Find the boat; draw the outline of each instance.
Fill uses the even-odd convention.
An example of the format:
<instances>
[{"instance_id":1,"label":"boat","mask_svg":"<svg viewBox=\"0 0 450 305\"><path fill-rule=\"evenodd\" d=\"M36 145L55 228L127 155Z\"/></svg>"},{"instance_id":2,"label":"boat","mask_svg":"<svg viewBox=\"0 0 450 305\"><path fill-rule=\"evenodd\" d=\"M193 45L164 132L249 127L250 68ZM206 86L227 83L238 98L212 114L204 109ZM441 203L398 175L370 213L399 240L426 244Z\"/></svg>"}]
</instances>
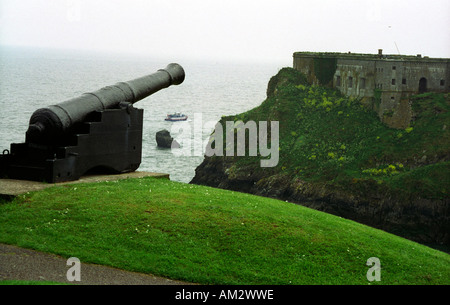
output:
<instances>
[{"instance_id":1,"label":"boat","mask_svg":"<svg viewBox=\"0 0 450 305\"><path fill-rule=\"evenodd\" d=\"M168 114L166 118L165 117L165 121L186 121L188 118L189 117L185 115L180 113L176 113L172 114Z\"/></svg>"}]
</instances>

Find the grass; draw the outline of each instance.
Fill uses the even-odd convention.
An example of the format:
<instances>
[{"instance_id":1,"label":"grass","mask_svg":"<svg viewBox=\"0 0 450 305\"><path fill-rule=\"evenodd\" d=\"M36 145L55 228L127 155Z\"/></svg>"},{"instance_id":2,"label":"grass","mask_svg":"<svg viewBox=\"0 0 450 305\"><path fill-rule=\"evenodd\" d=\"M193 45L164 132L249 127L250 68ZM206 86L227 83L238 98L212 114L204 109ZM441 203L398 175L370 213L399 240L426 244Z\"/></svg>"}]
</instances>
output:
<instances>
[{"instance_id":1,"label":"grass","mask_svg":"<svg viewBox=\"0 0 450 305\"><path fill-rule=\"evenodd\" d=\"M132 271L141 272L202 284L300 284L353 285L382 284L386 285L407 284L417 285L430 284L450 284L450 255L401 238L348 220L282 201L235 192L151 178L143 178L101 183L52 187L46 190L19 196L12 200L0 200L0 242L60 255L66 257L78 257L82 263L95 263ZM366 277L369 267L365 264L370 257L378 257L381 262L381 282L369 282Z\"/></svg>"}]
</instances>

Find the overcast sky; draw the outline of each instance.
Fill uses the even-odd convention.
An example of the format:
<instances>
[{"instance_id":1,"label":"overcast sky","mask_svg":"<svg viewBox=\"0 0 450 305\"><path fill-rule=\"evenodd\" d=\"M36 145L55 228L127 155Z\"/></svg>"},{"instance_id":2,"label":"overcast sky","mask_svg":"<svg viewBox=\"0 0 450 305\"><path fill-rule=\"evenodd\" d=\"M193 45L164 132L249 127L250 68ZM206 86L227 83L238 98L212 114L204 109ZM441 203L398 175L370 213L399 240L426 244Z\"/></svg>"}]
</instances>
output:
<instances>
[{"instance_id":1,"label":"overcast sky","mask_svg":"<svg viewBox=\"0 0 450 305\"><path fill-rule=\"evenodd\" d=\"M206 57L234 59L290 60L294 51L321 51L367 53L376 53L381 48L387 54L421 54L432 57L450 57L450 0L252 0L0 0L0 44L106 51L125 53L140 53L157 56L161 55L202 58Z\"/></svg>"}]
</instances>

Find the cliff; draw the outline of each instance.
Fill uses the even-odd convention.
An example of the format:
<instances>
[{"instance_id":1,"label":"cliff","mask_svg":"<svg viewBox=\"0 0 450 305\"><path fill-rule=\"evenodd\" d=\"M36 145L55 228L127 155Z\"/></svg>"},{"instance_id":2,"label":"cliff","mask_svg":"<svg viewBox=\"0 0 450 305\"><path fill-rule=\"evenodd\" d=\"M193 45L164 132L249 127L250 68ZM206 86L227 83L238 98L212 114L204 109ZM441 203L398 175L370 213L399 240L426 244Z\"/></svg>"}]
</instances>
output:
<instances>
[{"instance_id":1,"label":"cliff","mask_svg":"<svg viewBox=\"0 0 450 305\"><path fill-rule=\"evenodd\" d=\"M413 96L411 100L413 113L410 125L405 129L393 129L382 123L375 112L367 108L357 99L347 98L334 89L310 85L303 74L291 68L284 68L270 80L267 90L267 98L260 106L241 114L222 118L220 122L224 127L228 121L279 121L279 161L276 167L260 167L261 157L241 156L207 156L196 170L196 174L191 183L244 192L285 200L360 222L423 243L448 248L450 227L449 223L450 155L450 135L448 123L450 119L450 97L443 93L429 93ZM216 136L212 140L221 138Z\"/></svg>"}]
</instances>

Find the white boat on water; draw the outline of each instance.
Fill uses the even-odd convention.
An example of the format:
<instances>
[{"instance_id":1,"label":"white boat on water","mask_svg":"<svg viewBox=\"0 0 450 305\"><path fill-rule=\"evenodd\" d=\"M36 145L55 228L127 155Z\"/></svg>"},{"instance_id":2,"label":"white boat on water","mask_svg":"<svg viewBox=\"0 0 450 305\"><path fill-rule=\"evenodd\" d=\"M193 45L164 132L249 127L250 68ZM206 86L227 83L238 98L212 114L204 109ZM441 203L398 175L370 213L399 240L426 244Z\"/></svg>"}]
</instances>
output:
<instances>
[{"instance_id":1,"label":"white boat on water","mask_svg":"<svg viewBox=\"0 0 450 305\"><path fill-rule=\"evenodd\" d=\"M166 118L165 117L165 121L186 121L188 118L189 117L185 115L180 113L176 113L172 114L168 114Z\"/></svg>"}]
</instances>

